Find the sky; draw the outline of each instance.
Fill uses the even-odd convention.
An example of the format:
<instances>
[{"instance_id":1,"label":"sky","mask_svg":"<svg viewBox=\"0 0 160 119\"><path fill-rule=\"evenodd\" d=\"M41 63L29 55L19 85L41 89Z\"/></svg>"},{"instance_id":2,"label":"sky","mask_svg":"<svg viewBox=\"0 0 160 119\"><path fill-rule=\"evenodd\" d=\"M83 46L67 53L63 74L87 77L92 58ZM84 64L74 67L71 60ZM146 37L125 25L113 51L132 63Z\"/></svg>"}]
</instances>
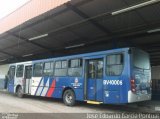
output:
<instances>
[{"instance_id":1,"label":"sky","mask_svg":"<svg viewBox=\"0 0 160 119\"><path fill-rule=\"evenodd\" d=\"M8 15L14 11L18 8L25 4L27 2L31 0L1 0L0 3L0 19L1 19Z\"/></svg>"}]
</instances>

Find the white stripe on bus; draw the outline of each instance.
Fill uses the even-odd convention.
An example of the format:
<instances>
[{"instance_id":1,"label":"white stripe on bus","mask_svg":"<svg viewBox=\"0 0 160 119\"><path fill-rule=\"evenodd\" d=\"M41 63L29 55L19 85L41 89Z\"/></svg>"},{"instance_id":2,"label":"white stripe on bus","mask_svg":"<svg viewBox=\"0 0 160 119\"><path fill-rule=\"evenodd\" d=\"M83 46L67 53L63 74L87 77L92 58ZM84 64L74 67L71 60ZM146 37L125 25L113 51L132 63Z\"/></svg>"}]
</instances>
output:
<instances>
[{"instance_id":1,"label":"white stripe on bus","mask_svg":"<svg viewBox=\"0 0 160 119\"><path fill-rule=\"evenodd\" d=\"M43 78L40 84L36 93L36 96L40 96L41 93L43 89L44 79L45 78Z\"/></svg>"},{"instance_id":2,"label":"white stripe on bus","mask_svg":"<svg viewBox=\"0 0 160 119\"><path fill-rule=\"evenodd\" d=\"M41 96L45 96L49 88L49 77L45 86L47 86L43 88L43 93L42 91Z\"/></svg>"}]
</instances>

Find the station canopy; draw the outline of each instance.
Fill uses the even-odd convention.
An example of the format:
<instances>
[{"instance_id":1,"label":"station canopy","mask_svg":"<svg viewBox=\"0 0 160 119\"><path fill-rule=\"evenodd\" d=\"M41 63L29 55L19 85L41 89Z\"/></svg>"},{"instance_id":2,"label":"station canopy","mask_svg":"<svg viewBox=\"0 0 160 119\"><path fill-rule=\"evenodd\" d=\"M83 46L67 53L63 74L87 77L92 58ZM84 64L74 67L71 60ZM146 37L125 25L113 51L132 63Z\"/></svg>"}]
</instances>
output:
<instances>
[{"instance_id":1,"label":"station canopy","mask_svg":"<svg viewBox=\"0 0 160 119\"><path fill-rule=\"evenodd\" d=\"M105 50L116 48L129 47L137 47L146 51L150 54L152 66L160 65L160 4L159 0L72 0L51 10L24 23L0 35L0 64L32 60L53 57L90 52Z\"/></svg>"}]
</instances>

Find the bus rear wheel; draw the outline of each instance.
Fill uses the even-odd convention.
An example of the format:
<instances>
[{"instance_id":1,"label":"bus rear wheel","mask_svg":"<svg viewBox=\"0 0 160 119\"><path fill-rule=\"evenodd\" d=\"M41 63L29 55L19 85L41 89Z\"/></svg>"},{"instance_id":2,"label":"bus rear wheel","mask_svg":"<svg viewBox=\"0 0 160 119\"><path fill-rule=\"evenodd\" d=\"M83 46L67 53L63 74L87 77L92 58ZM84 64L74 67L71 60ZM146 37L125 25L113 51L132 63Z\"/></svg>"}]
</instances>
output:
<instances>
[{"instance_id":1,"label":"bus rear wheel","mask_svg":"<svg viewBox=\"0 0 160 119\"><path fill-rule=\"evenodd\" d=\"M19 98L23 98L24 94L23 93L22 87L20 85L17 90L17 95Z\"/></svg>"},{"instance_id":2,"label":"bus rear wheel","mask_svg":"<svg viewBox=\"0 0 160 119\"><path fill-rule=\"evenodd\" d=\"M65 105L70 106L74 106L75 104L75 93L70 89L68 90L66 90L63 95L63 101Z\"/></svg>"}]
</instances>

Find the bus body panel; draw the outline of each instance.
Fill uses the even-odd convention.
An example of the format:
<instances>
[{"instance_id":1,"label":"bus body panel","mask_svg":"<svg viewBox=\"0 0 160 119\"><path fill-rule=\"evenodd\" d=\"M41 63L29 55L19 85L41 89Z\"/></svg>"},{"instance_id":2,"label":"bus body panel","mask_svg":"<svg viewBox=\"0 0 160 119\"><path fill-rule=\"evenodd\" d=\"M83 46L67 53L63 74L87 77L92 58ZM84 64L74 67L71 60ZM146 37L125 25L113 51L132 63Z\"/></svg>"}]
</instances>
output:
<instances>
[{"instance_id":1,"label":"bus body panel","mask_svg":"<svg viewBox=\"0 0 160 119\"><path fill-rule=\"evenodd\" d=\"M130 90L128 92L128 103L138 102L142 101L151 100L151 68L149 59L149 55L145 52L139 49L133 48L132 49L132 53L130 55L131 60L130 58L130 60L131 64L130 62L131 69L130 67L131 75L132 78L135 82L135 92L134 92ZM130 84L131 86L131 83Z\"/></svg>"},{"instance_id":2,"label":"bus body panel","mask_svg":"<svg viewBox=\"0 0 160 119\"><path fill-rule=\"evenodd\" d=\"M16 93L18 85L19 86L21 86L23 91L24 91L25 94L25 90L24 83L25 85L24 78L24 70L21 77L17 77L17 72L16 74L17 70L17 66L22 65L23 65L23 71L25 67L25 66L32 65L32 63L33 62L29 61L28 62L16 63L10 65L10 69L12 66L15 67L15 71L13 75L12 73L13 76L12 77L8 76L9 80L8 81L8 92L12 93ZM30 87L30 84L27 85Z\"/></svg>"},{"instance_id":3,"label":"bus body panel","mask_svg":"<svg viewBox=\"0 0 160 119\"><path fill-rule=\"evenodd\" d=\"M84 99L83 96L83 78L73 77L67 78L69 77L54 77L56 78L50 77L41 77L43 78L37 77L32 77L32 79L35 83L36 82L34 86L33 87L33 84L31 88L33 89L31 95L39 96L59 98L62 98L62 94L64 89L69 87L73 89L76 95L76 99L82 101Z\"/></svg>"},{"instance_id":4,"label":"bus body panel","mask_svg":"<svg viewBox=\"0 0 160 119\"><path fill-rule=\"evenodd\" d=\"M130 62L128 54L128 53L127 49L126 51L114 52L111 54L117 54L122 53L124 55L124 59L123 70L121 74L116 76L109 76L105 75L105 78L103 82L104 88L104 103L109 104L115 104L124 103L128 103L128 91L130 87L130 77L129 79L130 75ZM109 53L108 55L110 55Z\"/></svg>"},{"instance_id":5,"label":"bus body panel","mask_svg":"<svg viewBox=\"0 0 160 119\"><path fill-rule=\"evenodd\" d=\"M8 92L13 93L15 93L14 88L15 90L14 83L14 79L12 79L8 81Z\"/></svg>"},{"instance_id":6,"label":"bus body panel","mask_svg":"<svg viewBox=\"0 0 160 119\"><path fill-rule=\"evenodd\" d=\"M8 89L8 92L13 93L15 93L14 88L15 90L15 85L14 87L15 81L15 74L16 68L15 64L11 64L10 67L10 69L9 69L7 78L9 79L8 82L8 87L7 85ZM12 76L11 77L11 75L12 75Z\"/></svg>"}]
</instances>

